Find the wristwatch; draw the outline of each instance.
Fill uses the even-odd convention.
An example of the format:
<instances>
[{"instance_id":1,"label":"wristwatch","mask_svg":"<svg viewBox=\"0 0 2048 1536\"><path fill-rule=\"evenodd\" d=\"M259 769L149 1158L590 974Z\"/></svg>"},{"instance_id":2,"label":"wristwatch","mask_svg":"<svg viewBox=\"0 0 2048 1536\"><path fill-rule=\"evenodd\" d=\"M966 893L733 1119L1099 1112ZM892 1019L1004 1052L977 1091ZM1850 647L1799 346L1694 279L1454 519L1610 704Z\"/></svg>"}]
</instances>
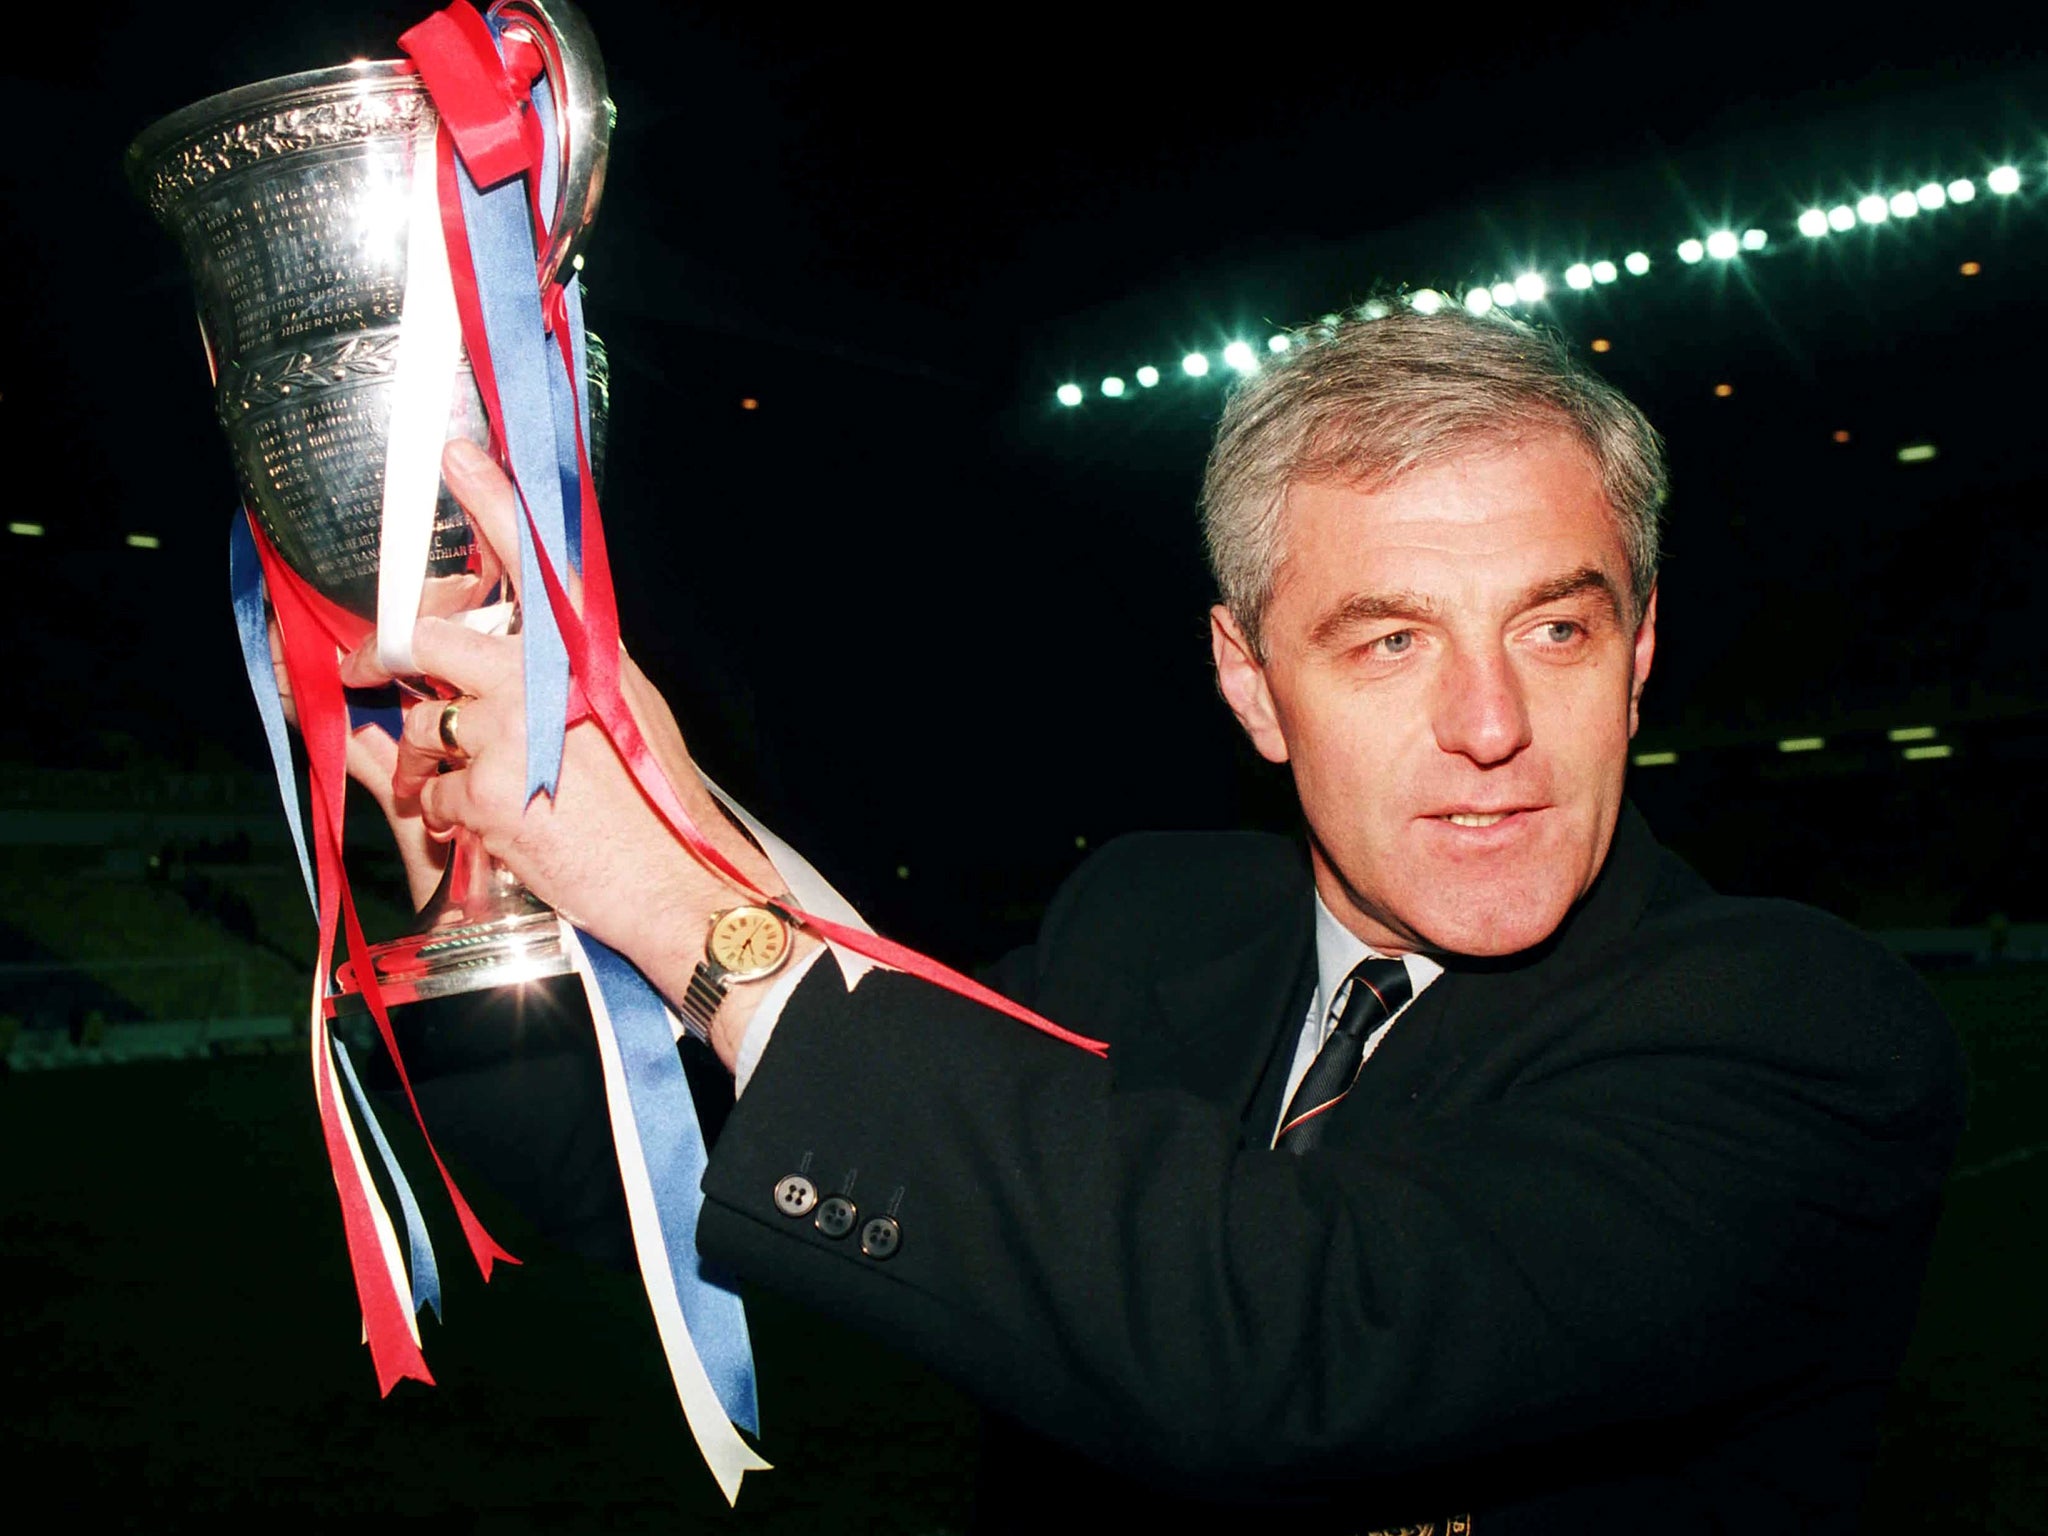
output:
<instances>
[{"instance_id":1,"label":"wristwatch","mask_svg":"<svg viewBox=\"0 0 2048 1536\"><path fill-rule=\"evenodd\" d=\"M685 1030L700 1042L708 1043L711 1023L732 986L761 980L776 973L787 963L794 948L792 925L782 913L770 907L748 904L714 914L707 934L704 959L697 964L682 999Z\"/></svg>"}]
</instances>

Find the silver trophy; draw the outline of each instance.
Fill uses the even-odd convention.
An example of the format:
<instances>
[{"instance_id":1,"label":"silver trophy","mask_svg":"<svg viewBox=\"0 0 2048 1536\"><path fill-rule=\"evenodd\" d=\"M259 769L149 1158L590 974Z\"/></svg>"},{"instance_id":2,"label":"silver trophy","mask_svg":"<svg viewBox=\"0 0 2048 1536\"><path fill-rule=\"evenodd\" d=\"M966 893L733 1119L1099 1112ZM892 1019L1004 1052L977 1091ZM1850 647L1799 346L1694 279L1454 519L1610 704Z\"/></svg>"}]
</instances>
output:
<instances>
[{"instance_id":1,"label":"silver trophy","mask_svg":"<svg viewBox=\"0 0 2048 1536\"><path fill-rule=\"evenodd\" d=\"M197 290L201 332L215 377L216 405L248 507L282 558L317 591L357 616L376 621L384 464L400 315L406 286L406 215L417 147L437 116L420 78L396 60L309 71L233 89L169 115L145 130L127 152L128 178L152 212L177 238ZM467 833L456 834L443 880L412 933L370 950L383 997L394 1004L476 991L567 973L555 916ZM541 275L559 273L587 232L601 194L613 113L595 40L582 14L563 0L498 0L490 15L533 42L545 60L563 166ZM428 596L484 591L473 572L472 528L445 485L441 486L427 573ZM446 436L487 441L486 413L466 356L461 364ZM604 349L594 335L587 338L592 461L601 464L610 389ZM361 980L348 966L337 971L337 1012L362 1011Z\"/></svg>"}]
</instances>

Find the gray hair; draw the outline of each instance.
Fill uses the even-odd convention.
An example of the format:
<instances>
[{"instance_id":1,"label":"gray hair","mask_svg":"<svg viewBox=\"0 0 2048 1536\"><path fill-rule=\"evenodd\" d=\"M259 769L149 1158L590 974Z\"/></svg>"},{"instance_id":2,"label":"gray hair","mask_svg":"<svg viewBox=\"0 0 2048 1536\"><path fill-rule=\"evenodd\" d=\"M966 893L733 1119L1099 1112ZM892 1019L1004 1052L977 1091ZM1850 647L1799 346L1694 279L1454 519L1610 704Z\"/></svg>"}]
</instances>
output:
<instances>
[{"instance_id":1,"label":"gray hair","mask_svg":"<svg viewBox=\"0 0 2048 1536\"><path fill-rule=\"evenodd\" d=\"M1292 347L1239 384L1227 404L1205 470L1200 504L1210 564L1224 600L1256 657L1265 656L1260 625L1283 564L1282 514L1288 489L1297 484L1339 484L1377 491L1412 469L1527 431L1563 428L1578 438L1596 465L1623 544L1638 622L1657 578L1660 511L1668 490L1661 438L1635 404L1575 359L1559 337L1497 313L1476 318L1454 304L1428 315L1396 302L1380 319L1349 319L1292 333Z\"/></svg>"}]
</instances>

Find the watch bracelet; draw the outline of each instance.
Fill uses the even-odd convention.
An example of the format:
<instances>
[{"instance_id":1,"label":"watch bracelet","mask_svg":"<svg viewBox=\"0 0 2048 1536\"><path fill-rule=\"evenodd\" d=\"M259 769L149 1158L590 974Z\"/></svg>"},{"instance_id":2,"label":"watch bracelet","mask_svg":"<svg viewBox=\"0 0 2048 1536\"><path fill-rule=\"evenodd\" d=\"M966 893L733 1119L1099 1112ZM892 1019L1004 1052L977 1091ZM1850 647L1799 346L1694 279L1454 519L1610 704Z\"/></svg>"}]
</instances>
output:
<instances>
[{"instance_id":1,"label":"watch bracelet","mask_svg":"<svg viewBox=\"0 0 2048 1536\"><path fill-rule=\"evenodd\" d=\"M700 961L694 969L681 1000L686 1032L701 1043L708 1044L711 1024L726 995L726 989L708 962Z\"/></svg>"}]
</instances>

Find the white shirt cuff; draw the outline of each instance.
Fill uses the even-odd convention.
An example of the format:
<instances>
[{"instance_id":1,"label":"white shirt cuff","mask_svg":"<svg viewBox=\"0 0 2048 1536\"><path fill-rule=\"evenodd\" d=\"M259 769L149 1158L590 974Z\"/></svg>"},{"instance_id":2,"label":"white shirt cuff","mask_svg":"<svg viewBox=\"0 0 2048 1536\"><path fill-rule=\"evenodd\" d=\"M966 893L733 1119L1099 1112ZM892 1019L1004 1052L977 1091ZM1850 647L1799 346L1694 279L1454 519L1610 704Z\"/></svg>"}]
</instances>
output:
<instances>
[{"instance_id":1,"label":"white shirt cuff","mask_svg":"<svg viewBox=\"0 0 2048 1536\"><path fill-rule=\"evenodd\" d=\"M807 956L793 965L777 979L763 996L745 1030L735 1059L734 1088L736 1097L743 1092L758 1065L784 1009L799 984L821 957L830 952L828 946L820 945Z\"/></svg>"}]
</instances>

